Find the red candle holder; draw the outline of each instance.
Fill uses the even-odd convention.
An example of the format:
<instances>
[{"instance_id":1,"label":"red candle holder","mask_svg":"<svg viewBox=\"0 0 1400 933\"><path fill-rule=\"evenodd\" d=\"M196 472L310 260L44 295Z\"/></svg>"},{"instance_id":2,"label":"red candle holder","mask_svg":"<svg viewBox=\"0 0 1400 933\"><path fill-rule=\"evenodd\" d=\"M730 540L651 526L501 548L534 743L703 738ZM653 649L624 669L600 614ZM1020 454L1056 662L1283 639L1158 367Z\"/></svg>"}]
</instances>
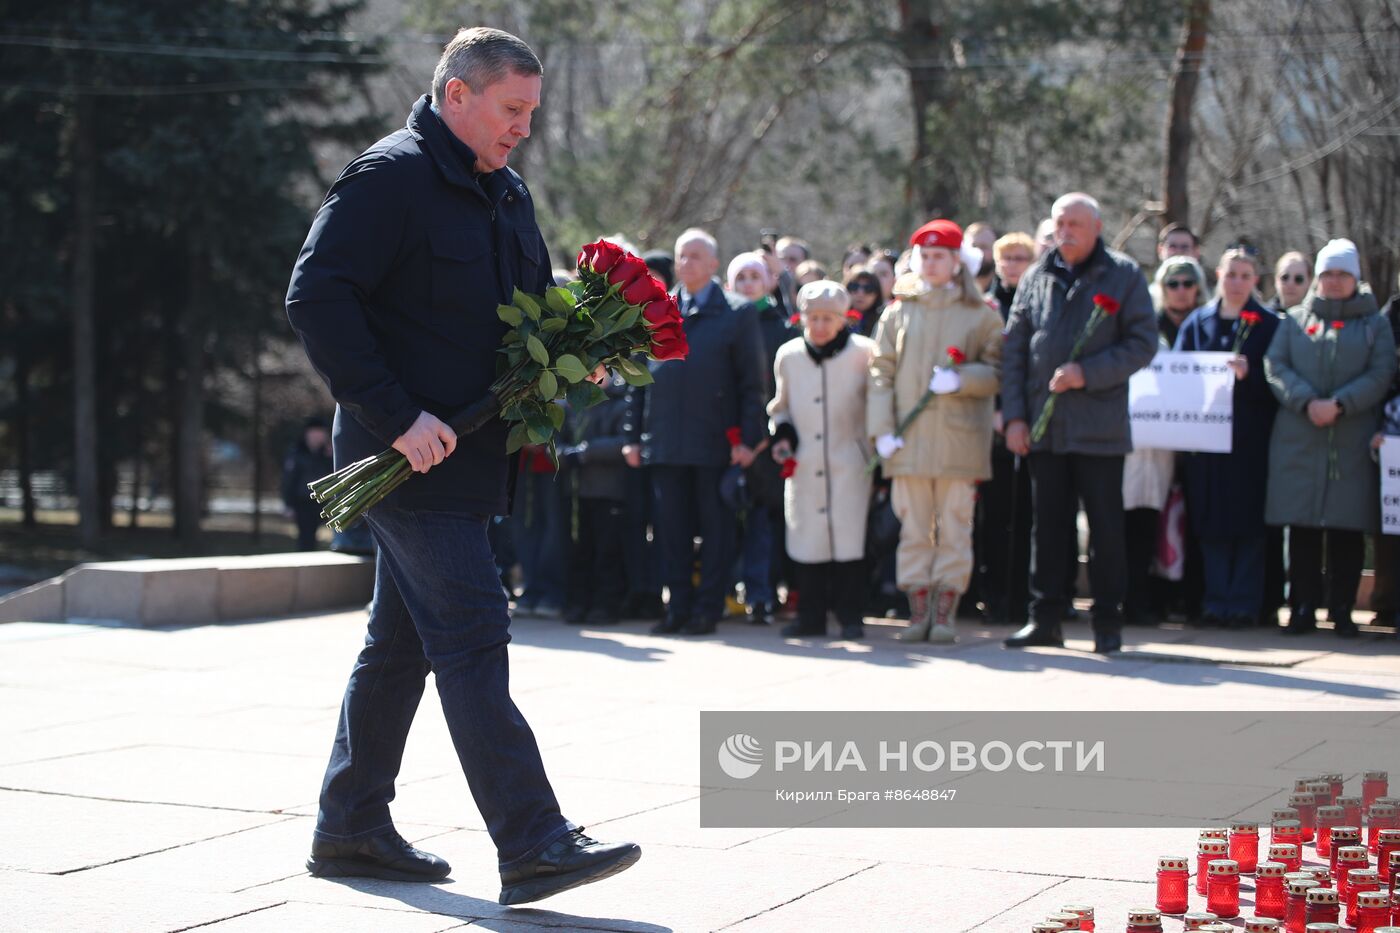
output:
<instances>
[{"instance_id":1,"label":"red candle holder","mask_svg":"<svg viewBox=\"0 0 1400 933\"><path fill-rule=\"evenodd\" d=\"M1314 795L1314 801L1316 806L1327 806L1333 804L1332 782L1324 780L1318 779L1308 783L1306 790Z\"/></svg>"},{"instance_id":2,"label":"red candle holder","mask_svg":"<svg viewBox=\"0 0 1400 933\"><path fill-rule=\"evenodd\" d=\"M1334 888L1314 887L1307 892L1306 924L1319 923L1340 923L1340 911L1339 892Z\"/></svg>"},{"instance_id":3,"label":"red candle holder","mask_svg":"<svg viewBox=\"0 0 1400 933\"><path fill-rule=\"evenodd\" d=\"M1369 868L1351 870L1348 875L1346 891L1342 898L1345 912L1345 920L1348 925L1355 926L1356 913L1359 894L1367 892L1380 892L1380 887L1377 869Z\"/></svg>"},{"instance_id":4,"label":"red candle holder","mask_svg":"<svg viewBox=\"0 0 1400 933\"><path fill-rule=\"evenodd\" d=\"M1333 828L1343 823L1345 811L1342 807L1331 805L1317 807L1316 813L1316 853L1321 858L1330 858L1331 846L1331 837Z\"/></svg>"},{"instance_id":5,"label":"red candle holder","mask_svg":"<svg viewBox=\"0 0 1400 933\"><path fill-rule=\"evenodd\" d=\"M1061 912L1075 915L1079 921L1079 930L1088 933L1094 932L1094 906L1072 905L1061 906Z\"/></svg>"},{"instance_id":6,"label":"red candle holder","mask_svg":"<svg viewBox=\"0 0 1400 933\"><path fill-rule=\"evenodd\" d=\"M1328 782L1330 786L1330 794L1334 806L1337 798L1343 794L1345 777L1342 773L1328 773L1321 775L1320 779Z\"/></svg>"},{"instance_id":7,"label":"red candle holder","mask_svg":"<svg viewBox=\"0 0 1400 933\"><path fill-rule=\"evenodd\" d=\"M1145 908L1133 908L1128 911L1128 920L1125 933L1161 933L1162 929L1161 915L1158 910Z\"/></svg>"},{"instance_id":8,"label":"red candle holder","mask_svg":"<svg viewBox=\"0 0 1400 933\"><path fill-rule=\"evenodd\" d=\"M1362 778L1362 792L1363 808L1367 808L1379 798L1388 795L1388 772L1381 770L1364 771Z\"/></svg>"},{"instance_id":9,"label":"red candle holder","mask_svg":"<svg viewBox=\"0 0 1400 933\"><path fill-rule=\"evenodd\" d=\"M1229 848L1229 858L1238 862L1240 874L1252 874L1258 861L1259 837L1259 823L1252 821L1232 821L1228 840Z\"/></svg>"},{"instance_id":10,"label":"red candle holder","mask_svg":"<svg viewBox=\"0 0 1400 933\"><path fill-rule=\"evenodd\" d=\"M1281 920L1264 917L1256 917L1246 921L1245 928L1245 933L1279 933L1281 930Z\"/></svg>"},{"instance_id":11,"label":"red candle holder","mask_svg":"<svg viewBox=\"0 0 1400 933\"><path fill-rule=\"evenodd\" d=\"M1257 917L1282 920L1285 916L1286 901L1284 887L1285 866L1282 862L1266 861L1258 864L1256 868L1256 879L1254 896L1255 904L1254 910Z\"/></svg>"},{"instance_id":12,"label":"red candle holder","mask_svg":"<svg viewBox=\"0 0 1400 933\"><path fill-rule=\"evenodd\" d=\"M1334 805L1342 807L1344 811L1344 817L1342 824L1361 827L1363 813L1362 798L1357 796L1340 796L1335 799Z\"/></svg>"},{"instance_id":13,"label":"red candle holder","mask_svg":"<svg viewBox=\"0 0 1400 933\"><path fill-rule=\"evenodd\" d=\"M1307 903L1307 895L1310 890L1320 887L1319 883L1310 879L1294 879L1287 882L1285 925L1286 933L1304 933L1306 921Z\"/></svg>"},{"instance_id":14,"label":"red candle holder","mask_svg":"<svg viewBox=\"0 0 1400 933\"><path fill-rule=\"evenodd\" d=\"M1031 928L1032 933L1064 933L1065 927L1061 923L1049 921L1042 921L1033 924Z\"/></svg>"},{"instance_id":15,"label":"red candle holder","mask_svg":"<svg viewBox=\"0 0 1400 933\"><path fill-rule=\"evenodd\" d=\"M1297 820L1298 816L1297 809L1290 807L1280 807L1271 811L1270 824L1281 820Z\"/></svg>"},{"instance_id":16,"label":"red candle holder","mask_svg":"<svg viewBox=\"0 0 1400 933\"><path fill-rule=\"evenodd\" d=\"M1335 869L1331 876L1340 894L1345 897L1348 873L1354 869L1366 869L1370 867L1368 853L1364 846L1345 846L1339 848Z\"/></svg>"},{"instance_id":17,"label":"red candle holder","mask_svg":"<svg viewBox=\"0 0 1400 933\"><path fill-rule=\"evenodd\" d=\"M1300 828L1300 842L1311 842L1314 837L1315 816L1317 804L1314 795L1309 792L1295 792L1288 797L1288 805L1299 812Z\"/></svg>"},{"instance_id":18,"label":"red candle holder","mask_svg":"<svg viewBox=\"0 0 1400 933\"><path fill-rule=\"evenodd\" d=\"M1275 821L1271 827L1270 844L1292 844L1297 846L1301 849L1303 842L1301 821L1296 819Z\"/></svg>"},{"instance_id":19,"label":"red candle holder","mask_svg":"<svg viewBox=\"0 0 1400 933\"><path fill-rule=\"evenodd\" d=\"M1223 919L1235 918L1239 913L1239 863L1232 859L1212 859L1208 865L1207 910Z\"/></svg>"},{"instance_id":20,"label":"red candle holder","mask_svg":"<svg viewBox=\"0 0 1400 933\"><path fill-rule=\"evenodd\" d=\"M1198 842L1196 885L1197 894L1204 896L1207 892L1208 868L1210 861L1227 857L1228 851L1228 844L1225 840L1212 838L1200 838Z\"/></svg>"},{"instance_id":21,"label":"red candle holder","mask_svg":"<svg viewBox=\"0 0 1400 933\"><path fill-rule=\"evenodd\" d=\"M1393 854L1400 852L1400 829L1385 829L1378 832L1377 867L1381 882L1390 882L1392 874L1391 862Z\"/></svg>"},{"instance_id":22,"label":"red candle holder","mask_svg":"<svg viewBox=\"0 0 1400 933\"><path fill-rule=\"evenodd\" d=\"M1301 866L1300 846L1296 844L1284 843L1275 843L1270 845L1268 852L1268 861L1283 863L1286 872L1297 871Z\"/></svg>"},{"instance_id":23,"label":"red candle holder","mask_svg":"<svg viewBox=\"0 0 1400 933\"><path fill-rule=\"evenodd\" d=\"M1212 827L1199 830L1198 834L1198 838L1204 838L1226 840L1228 839L1228 828Z\"/></svg>"},{"instance_id":24,"label":"red candle holder","mask_svg":"<svg viewBox=\"0 0 1400 933\"><path fill-rule=\"evenodd\" d=\"M1374 933L1378 928L1389 924L1389 895L1383 891L1367 891L1358 895L1355 917L1352 925L1356 927L1357 933Z\"/></svg>"},{"instance_id":25,"label":"red candle holder","mask_svg":"<svg viewBox=\"0 0 1400 933\"><path fill-rule=\"evenodd\" d=\"M1077 915L1059 911L1046 917L1047 922L1059 923L1065 931L1080 931L1081 929Z\"/></svg>"},{"instance_id":26,"label":"red candle holder","mask_svg":"<svg viewBox=\"0 0 1400 933\"><path fill-rule=\"evenodd\" d=\"M1193 933L1208 923L1217 921L1219 919L1214 914L1207 912L1194 912L1183 915L1184 929L1185 933Z\"/></svg>"},{"instance_id":27,"label":"red candle holder","mask_svg":"<svg viewBox=\"0 0 1400 933\"><path fill-rule=\"evenodd\" d=\"M1352 847L1365 848L1361 844L1361 830L1355 826L1337 826L1332 829L1331 835L1332 845L1328 860L1329 867L1332 877L1336 877L1336 868L1337 856L1341 848Z\"/></svg>"},{"instance_id":28,"label":"red candle holder","mask_svg":"<svg viewBox=\"0 0 1400 933\"><path fill-rule=\"evenodd\" d=\"M1160 857L1158 861L1157 880L1156 907L1162 914L1182 914L1186 912L1188 905L1189 860L1184 857Z\"/></svg>"},{"instance_id":29,"label":"red candle holder","mask_svg":"<svg viewBox=\"0 0 1400 933\"><path fill-rule=\"evenodd\" d=\"M1395 805L1379 800L1371 805L1368 814L1368 822L1367 847L1372 854L1378 851L1379 834L1381 830L1400 828L1400 812Z\"/></svg>"}]
</instances>

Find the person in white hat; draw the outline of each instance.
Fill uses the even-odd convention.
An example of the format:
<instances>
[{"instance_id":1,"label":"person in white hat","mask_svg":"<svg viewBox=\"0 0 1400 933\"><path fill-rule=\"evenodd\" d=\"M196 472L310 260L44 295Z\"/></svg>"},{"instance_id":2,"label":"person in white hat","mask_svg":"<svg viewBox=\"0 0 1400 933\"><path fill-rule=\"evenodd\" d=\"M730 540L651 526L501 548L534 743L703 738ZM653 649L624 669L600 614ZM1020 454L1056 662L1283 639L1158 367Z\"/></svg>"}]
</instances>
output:
<instances>
[{"instance_id":1,"label":"person in white hat","mask_svg":"<svg viewBox=\"0 0 1400 933\"><path fill-rule=\"evenodd\" d=\"M871 479L865 468L869 452L865 428L867 372L876 345L850 328L847 316L851 304L848 292L837 282L821 280L802 286L797 299L802 321L802 336L785 343L778 351L774 367L776 394L767 409L773 421L773 455L788 475L784 498L787 552L793 562L794 583L799 594L797 621L782 629L784 637L816 637L826 633L829 612L835 614L843 639L863 638L862 611L865 592L865 534Z\"/></svg>"}]
</instances>

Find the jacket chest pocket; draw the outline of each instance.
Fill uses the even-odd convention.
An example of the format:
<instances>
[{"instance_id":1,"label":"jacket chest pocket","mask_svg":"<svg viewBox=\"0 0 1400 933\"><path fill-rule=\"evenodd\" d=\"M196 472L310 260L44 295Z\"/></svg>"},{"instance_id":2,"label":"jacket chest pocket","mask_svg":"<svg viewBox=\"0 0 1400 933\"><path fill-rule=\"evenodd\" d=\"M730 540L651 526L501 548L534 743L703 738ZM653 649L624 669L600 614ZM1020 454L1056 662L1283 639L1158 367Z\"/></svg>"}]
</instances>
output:
<instances>
[{"instance_id":1,"label":"jacket chest pocket","mask_svg":"<svg viewBox=\"0 0 1400 933\"><path fill-rule=\"evenodd\" d=\"M532 231L518 228L513 232L519 258L519 279L515 284L524 291L533 293L537 290L536 283L540 281L540 272L543 262L543 249L539 236Z\"/></svg>"},{"instance_id":2,"label":"jacket chest pocket","mask_svg":"<svg viewBox=\"0 0 1400 933\"><path fill-rule=\"evenodd\" d=\"M428 235L431 263L429 288L431 308L435 314L463 314L471 307L480 305L484 299L494 307L498 293L496 272L489 240L467 229L438 228L429 230Z\"/></svg>"}]
</instances>

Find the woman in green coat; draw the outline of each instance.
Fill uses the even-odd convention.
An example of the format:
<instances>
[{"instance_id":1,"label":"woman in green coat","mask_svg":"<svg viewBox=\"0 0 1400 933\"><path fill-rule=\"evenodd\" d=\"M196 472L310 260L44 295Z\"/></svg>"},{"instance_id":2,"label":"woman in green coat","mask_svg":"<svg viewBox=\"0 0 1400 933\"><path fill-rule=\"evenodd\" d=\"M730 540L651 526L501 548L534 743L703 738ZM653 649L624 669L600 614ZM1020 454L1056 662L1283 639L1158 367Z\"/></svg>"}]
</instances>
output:
<instances>
[{"instance_id":1,"label":"woman in green coat","mask_svg":"<svg viewBox=\"0 0 1400 933\"><path fill-rule=\"evenodd\" d=\"M1315 629L1315 610L1325 604L1339 637L1354 637L1357 633L1351 614L1361 573L1365 533L1379 531L1379 477L1369 454L1369 442L1379 423L1380 406L1396 368L1394 338L1368 287L1361 283L1358 250L1349 240L1333 240L1317 255L1315 284L1302 303L1289 311L1275 335L1265 360L1267 379L1281 406L1271 436L1266 522L1290 528L1289 568L1291 615L1287 634L1302 634Z\"/></svg>"}]
</instances>

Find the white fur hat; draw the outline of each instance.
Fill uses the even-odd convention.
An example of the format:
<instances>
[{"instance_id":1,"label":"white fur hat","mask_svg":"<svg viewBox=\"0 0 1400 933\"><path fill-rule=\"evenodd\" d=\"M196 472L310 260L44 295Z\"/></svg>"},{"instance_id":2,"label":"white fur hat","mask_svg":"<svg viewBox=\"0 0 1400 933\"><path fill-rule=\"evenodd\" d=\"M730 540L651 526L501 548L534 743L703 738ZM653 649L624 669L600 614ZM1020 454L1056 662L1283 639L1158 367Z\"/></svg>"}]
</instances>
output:
<instances>
[{"instance_id":1,"label":"white fur hat","mask_svg":"<svg viewBox=\"0 0 1400 933\"><path fill-rule=\"evenodd\" d=\"M797 297L798 309L804 314L814 310L825 311L843 315L851 308L850 296L842 284L829 280L817 280L802 286Z\"/></svg>"}]
</instances>

